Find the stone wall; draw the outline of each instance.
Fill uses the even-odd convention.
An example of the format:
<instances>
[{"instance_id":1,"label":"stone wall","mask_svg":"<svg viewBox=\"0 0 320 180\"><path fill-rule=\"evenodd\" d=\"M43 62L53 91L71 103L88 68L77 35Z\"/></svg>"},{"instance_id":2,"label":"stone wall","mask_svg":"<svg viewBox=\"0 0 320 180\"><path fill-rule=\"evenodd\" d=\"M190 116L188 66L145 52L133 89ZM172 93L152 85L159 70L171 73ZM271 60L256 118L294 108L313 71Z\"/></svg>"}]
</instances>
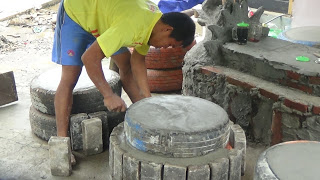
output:
<instances>
[{"instance_id":1,"label":"stone wall","mask_svg":"<svg viewBox=\"0 0 320 180\"><path fill-rule=\"evenodd\" d=\"M264 38L257 43L249 42L245 45L239 45L231 41L231 29L240 21L244 21L250 24L257 23L264 9L260 7L252 18L247 18L247 1L243 0L240 4L229 1L223 6L216 0L208 0L203 3L203 11L199 11L200 17L199 23L206 27L206 35L204 40L195 45L185 56L183 70L183 81L182 94L200 97L216 103L225 109L233 122L238 124L246 131L247 139L269 145L285 141L302 139L309 140L320 140L320 84L319 65L314 62L316 58L313 53L318 51L318 49L270 38ZM309 56L310 62L300 62L295 60L295 56Z\"/></svg>"},{"instance_id":2,"label":"stone wall","mask_svg":"<svg viewBox=\"0 0 320 180\"><path fill-rule=\"evenodd\" d=\"M203 98L218 104L226 110L231 120L235 123L240 125L245 131L248 139L257 142L261 142L268 145L291 140L300 140L300 139L320 141L320 98L292 89L287 88L229 68L218 66L201 66L193 69L192 76L185 76L184 82L183 93L184 94ZM188 82L193 86L187 86Z\"/></svg>"}]
</instances>

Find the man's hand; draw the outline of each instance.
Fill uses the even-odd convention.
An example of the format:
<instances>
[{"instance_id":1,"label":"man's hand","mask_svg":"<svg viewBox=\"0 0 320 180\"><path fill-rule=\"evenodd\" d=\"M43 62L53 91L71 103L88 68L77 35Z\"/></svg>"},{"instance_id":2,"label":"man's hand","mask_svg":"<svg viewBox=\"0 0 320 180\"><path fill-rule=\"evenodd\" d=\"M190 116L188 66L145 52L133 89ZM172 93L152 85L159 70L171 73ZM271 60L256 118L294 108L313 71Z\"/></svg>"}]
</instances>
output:
<instances>
[{"instance_id":1,"label":"man's hand","mask_svg":"<svg viewBox=\"0 0 320 180\"><path fill-rule=\"evenodd\" d=\"M120 112L122 112L126 110L126 105L124 101L118 96L114 94L110 86L106 80L102 69L101 60L104 56L105 57L97 41L95 41L87 50L82 56L82 60L86 68L88 75L97 88L103 96L104 98L104 103L106 107L107 107L109 111Z\"/></svg>"},{"instance_id":2,"label":"man's hand","mask_svg":"<svg viewBox=\"0 0 320 180\"><path fill-rule=\"evenodd\" d=\"M124 112L127 108L127 107L124 101L120 97L115 94L111 94L113 95L104 98L104 104L107 108L109 111L116 112Z\"/></svg>"}]
</instances>

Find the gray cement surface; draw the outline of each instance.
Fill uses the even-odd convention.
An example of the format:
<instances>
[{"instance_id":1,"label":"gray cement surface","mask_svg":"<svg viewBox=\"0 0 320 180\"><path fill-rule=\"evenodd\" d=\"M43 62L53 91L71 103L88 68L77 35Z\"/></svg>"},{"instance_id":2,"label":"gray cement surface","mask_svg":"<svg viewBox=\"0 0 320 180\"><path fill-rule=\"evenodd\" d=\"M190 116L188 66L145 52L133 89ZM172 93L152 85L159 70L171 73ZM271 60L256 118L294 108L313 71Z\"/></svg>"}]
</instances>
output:
<instances>
[{"instance_id":1,"label":"gray cement surface","mask_svg":"<svg viewBox=\"0 0 320 180\"><path fill-rule=\"evenodd\" d=\"M260 59L262 62L265 58L269 63L270 65L277 69L292 70L306 75L315 76L319 73L319 64L316 64L315 61L318 58L311 53L318 53L319 49L302 45L300 44L296 44L281 40L268 37L258 43L248 42L246 46L239 46L235 43L227 43L224 47L228 48L233 51L237 52L241 51L241 52ZM299 56L305 56L310 58L310 62L300 62L295 59ZM284 58L278 58L282 56ZM247 68L250 70L250 67Z\"/></svg>"},{"instance_id":2,"label":"gray cement surface","mask_svg":"<svg viewBox=\"0 0 320 180\"><path fill-rule=\"evenodd\" d=\"M153 98L145 99L135 104L129 109L127 113L131 120L137 123L152 129L155 128L158 130L167 130L175 132L191 132L204 131L214 129L222 126L229 121L227 113L219 106L209 101L202 99L194 97L182 96L159 96ZM152 121L149 120L152 118ZM198 121L201 120L201 123Z\"/></svg>"},{"instance_id":3,"label":"gray cement surface","mask_svg":"<svg viewBox=\"0 0 320 180\"><path fill-rule=\"evenodd\" d=\"M276 176L280 179L284 179L297 180L306 179L310 180L315 179L319 179L319 170L315 167L320 167L320 156L318 152L320 151L320 142L306 142L278 144L277 146L272 147L268 149L265 157L269 165L269 167Z\"/></svg>"},{"instance_id":4,"label":"gray cement surface","mask_svg":"<svg viewBox=\"0 0 320 180\"><path fill-rule=\"evenodd\" d=\"M29 89L32 78L49 69L58 66L50 62L51 56L51 50L53 35L52 29L47 29L38 33L34 33L31 26L8 26L0 24L0 34L4 36L16 46L15 50L10 50L0 53L0 71L8 71L13 70L15 77L19 100L11 104L0 106L0 180L27 180L48 179L59 180L66 179L70 180L107 179L108 169L108 151L93 156L85 157L81 151L74 153L77 160L77 165L73 167L72 175L66 178L52 176L50 172L48 143L38 138L32 134L29 121L29 110L31 103ZM264 151L266 147L248 142L247 149L247 166L245 175L241 179L252 180L253 168L260 153ZM129 106L131 103L125 92L122 96Z\"/></svg>"}]
</instances>

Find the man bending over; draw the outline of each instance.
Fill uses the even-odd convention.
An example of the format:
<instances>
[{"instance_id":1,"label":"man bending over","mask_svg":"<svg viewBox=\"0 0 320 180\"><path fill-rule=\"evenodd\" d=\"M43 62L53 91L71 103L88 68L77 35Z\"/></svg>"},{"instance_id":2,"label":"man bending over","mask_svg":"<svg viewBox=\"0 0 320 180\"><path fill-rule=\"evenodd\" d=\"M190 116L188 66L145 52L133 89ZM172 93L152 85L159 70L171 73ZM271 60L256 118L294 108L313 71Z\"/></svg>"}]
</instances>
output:
<instances>
[{"instance_id":1,"label":"man bending over","mask_svg":"<svg viewBox=\"0 0 320 180\"><path fill-rule=\"evenodd\" d=\"M72 107L72 92L77 82L83 66L84 65L90 78L103 96L105 105L109 111L122 112L126 110L126 104L119 96L114 93L104 77L101 61L104 57L111 57L119 68L120 78L124 89L133 103L147 97L151 96L147 81L147 72L144 59L149 50L149 46L153 46L157 48L166 48L170 46L175 47L179 46L186 47L194 41L195 25L191 18L184 14L175 12L173 13L162 14L156 5L150 1L146 0L63 0L59 8L52 55L52 61L62 65L62 73L60 82L56 92L55 101L55 109L57 129L57 135L63 137L68 137L69 118ZM135 47L131 55L127 47Z\"/></svg>"}]
</instances>

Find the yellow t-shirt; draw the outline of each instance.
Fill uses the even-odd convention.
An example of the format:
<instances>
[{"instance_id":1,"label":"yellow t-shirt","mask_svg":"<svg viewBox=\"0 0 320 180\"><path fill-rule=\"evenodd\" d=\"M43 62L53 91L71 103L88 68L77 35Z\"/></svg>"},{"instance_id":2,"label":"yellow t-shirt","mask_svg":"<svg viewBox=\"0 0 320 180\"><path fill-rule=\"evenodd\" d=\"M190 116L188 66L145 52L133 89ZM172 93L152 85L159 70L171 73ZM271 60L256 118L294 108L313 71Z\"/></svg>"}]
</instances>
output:
<instances>
[{"instance_id":1,"label":"yellow t-shirt","mask_svg":"<svg viewBox=\"0 0 320 180\"><path fill-rule=\"evenodd\" d=\"M97 41L106 57L110 57L115 52L122 47L134 47L140 54L145 55L148 53L149 47L148 43L153 27L160 18L162 13L154 3L148 0L64 0L64 8L69 17L82 27L86 31L97 37Z\"/></svg>"}]
</instances>

